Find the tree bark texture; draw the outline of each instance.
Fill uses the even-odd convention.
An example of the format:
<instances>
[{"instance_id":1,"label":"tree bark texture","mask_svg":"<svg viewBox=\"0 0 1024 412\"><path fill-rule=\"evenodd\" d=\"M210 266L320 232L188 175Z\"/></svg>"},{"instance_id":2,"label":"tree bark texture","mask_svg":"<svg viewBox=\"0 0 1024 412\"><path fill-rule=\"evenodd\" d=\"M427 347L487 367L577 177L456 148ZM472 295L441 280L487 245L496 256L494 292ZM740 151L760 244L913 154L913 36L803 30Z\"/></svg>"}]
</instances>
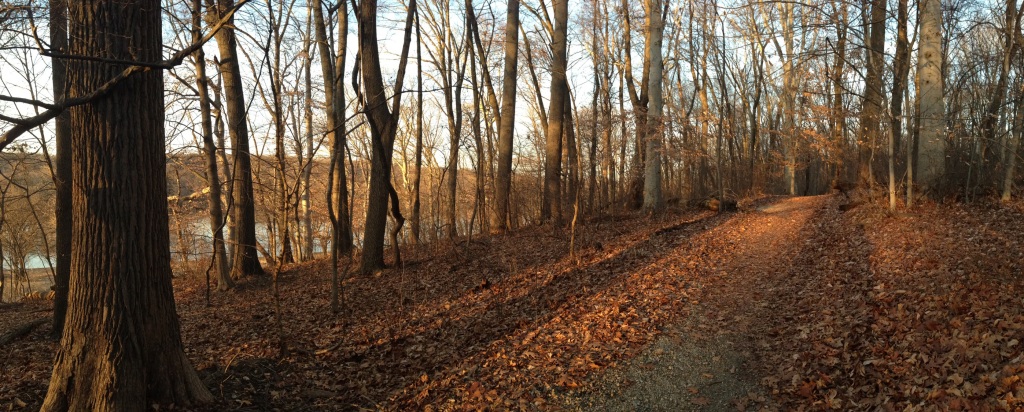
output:
<instances>
[{"instance_id":1,"label":"tree bark texture","mask_svg":"<svg viewBox=\"0 0 1024 412\"><path fill-rule=\"evenodd\" d=\"M42 411L142 411L154 403L186 406L213 400L184 355L172 292L166 190L163 85L159 69L136 74L117 85L106 96L72 110L72 150L73 244L67 323L55 359L55 366ZM159 0L126 0L119 2L81 0L69 3L71 54L111 59L157 62L161 60L161 9ZM68 61L69 94L85 95L122 71L124 66L84 60Z\"/></svg>"}]
</instances>

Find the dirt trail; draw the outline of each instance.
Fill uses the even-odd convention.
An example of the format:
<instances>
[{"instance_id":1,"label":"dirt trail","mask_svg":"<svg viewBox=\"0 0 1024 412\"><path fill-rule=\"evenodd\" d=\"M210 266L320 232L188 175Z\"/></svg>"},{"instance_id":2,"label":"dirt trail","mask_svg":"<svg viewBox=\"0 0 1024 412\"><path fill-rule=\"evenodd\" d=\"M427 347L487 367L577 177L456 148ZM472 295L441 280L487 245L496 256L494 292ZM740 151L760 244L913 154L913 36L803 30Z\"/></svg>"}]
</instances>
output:
<instances>
[{"instance_id":1,"label":"dirt trail","mask_svg":"<svg viewBox=\"0 0 1024 412\"><path fill-rule=\"evenodd\" d=\"M597 390L571 403L572 408L582 410L632 411L637 410L664 411L693 410L710 411L748 409L766 401L759 393L756 353L773 319L790 316L794 309L786 306L781 296L800 292L803 288L788 281L794 262L804 248L814 247L811 239L820 226L814 223L819 211L835 202L834 197L823 196L781 199L738 214L711 230L698 235L674 251L671 258L660 263L668 270L686 266L692 257L704 253L712 255L711 264L701 269L705 272L695 306L686 320L666 328L663 334L628 364L609 370L600 379Z\"/></svg>"}]
</instances>

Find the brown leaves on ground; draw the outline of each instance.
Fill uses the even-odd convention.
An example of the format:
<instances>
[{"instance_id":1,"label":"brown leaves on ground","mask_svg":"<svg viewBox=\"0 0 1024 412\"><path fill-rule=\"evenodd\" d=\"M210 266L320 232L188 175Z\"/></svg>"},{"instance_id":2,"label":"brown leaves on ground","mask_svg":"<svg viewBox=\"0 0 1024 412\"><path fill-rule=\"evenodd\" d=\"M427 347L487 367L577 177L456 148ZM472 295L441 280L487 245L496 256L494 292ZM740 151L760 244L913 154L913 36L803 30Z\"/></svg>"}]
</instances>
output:
<instances>
[{"instance_id":1,"label":"brown leaves on ground","mask_svg":"<svg viewBox=\"0 0 1024 412\"><path fill-rule=\"evenodd\" d=\"M811 221L813 228L790 272L769 281L780 290L761 333L763 383L783 409L796 408L854 410L902 410L923 407L941 410L1015 410L1024 408L1024 355L1019 344L1024 337L1024 306L1021 301L1024 240L1024 222L1018 207L987 205L932 205L913 210L913 214L890 214L868 206L843 215L830 205Z\"/></svg>"},{"instance_id":2,"label":"brown leaves on ground","mask_svg":"<svg viewBox=\"0 0 1024 412\"><path fill-rule=\"evenodd\" d=\"M386 270L375 276L349 276L343 281L345 314L331 314L329 303L329 266L322 261L293 266L281 275L281 314L276 313L269 279L244 281L236 292L215 293L208 308L198 281L178 280L176 290L187 352L218 401L202 410L542 410L567 408L564 399L588 392L605 372L630 362L669 326L683 324L694 336L732 334L751 356L747 366L764 391L735 401L737 407L766 406L770 409L903 409L929 405L951 410L997 410L1023 407L1024 389L1024 306L1021 301L1024 225L1019 206L928 206L894 217L867 206L840 214L835 197L782 199L758 210L729 215L676 210L654 219L638 216L615 216L588 222L576 235L577 251L570 257L568 233L552 233L551 228L529 228L510 235L406 248L407 267ZM0 409L37 409L44 395L54 348L44 327L0 350ZM21 305L3 306L0 318L29 320L40 315ZM694 409L718 402L700 390L686 393ZM282 357L280 339L289 349Z\"/></svg>"}]
</instances>

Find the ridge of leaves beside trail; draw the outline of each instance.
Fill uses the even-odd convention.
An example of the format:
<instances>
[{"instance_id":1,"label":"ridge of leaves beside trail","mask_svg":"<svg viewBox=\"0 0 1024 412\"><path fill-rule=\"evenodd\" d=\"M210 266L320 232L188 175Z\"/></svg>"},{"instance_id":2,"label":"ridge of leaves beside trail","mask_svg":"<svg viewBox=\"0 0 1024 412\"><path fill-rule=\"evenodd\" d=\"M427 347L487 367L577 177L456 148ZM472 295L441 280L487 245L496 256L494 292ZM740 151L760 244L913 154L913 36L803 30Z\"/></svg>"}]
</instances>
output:
<instances>
[{"instance_id":1,"label":"ridge of leaves beside trail","mask_svg":"<svg viewBox=\"0 0 1024 412\"><path fill-rule=\"evenodd\" d=\"M898 410L927 406L944 410L1018 410L1024 408L1024 355L1019 341L1024 340L1024 309L1022 291L1024 224L1019 207L975 205L933 205L914 209L914 216L886 214L873 207L863 207L844 215L830 207L814 220L815 233L787 276L790 290L778 296L780 306L803 309L789 315L781 312L767 322L768 333L761 342L763 384L784 409L800 408L858 410Z\"/></svg>"},{"instance_id":2,"label":"ridge of leaves beside trail","mask_svg":"<svg viewBox=\"0 0 1024 412\"><path fill-rule=\"evenodd\" d=\"M217 307L205 308L198 287L190 287L179 296L187 347L215 394L220 387L228 403L214 408L246 409L262 405L341 409L374 408L480 407L541 409L560 393L582 386L587 374L611 365L636 352L658 332L654 326L677 314L686 302L687 281L641 273L690 234L708 229L728 218L701 211L672 211L653 220L639 215L613 216L589 223L577 233L575 262L568 255L568 234L550 235L550 228L530 228L505 236L406 249L407 269L389 269L374 277L357 276L346 280L344 288L349 314L332 318L327 305L329 269L323 261L298 265L282 276L281 287L287 340L298 349L281 363L269 362L277 352L272 326L272 300L264 287L247 287L218 299ZM337 347L317 356L315 349Z\"/></svg>"}]
</instances>

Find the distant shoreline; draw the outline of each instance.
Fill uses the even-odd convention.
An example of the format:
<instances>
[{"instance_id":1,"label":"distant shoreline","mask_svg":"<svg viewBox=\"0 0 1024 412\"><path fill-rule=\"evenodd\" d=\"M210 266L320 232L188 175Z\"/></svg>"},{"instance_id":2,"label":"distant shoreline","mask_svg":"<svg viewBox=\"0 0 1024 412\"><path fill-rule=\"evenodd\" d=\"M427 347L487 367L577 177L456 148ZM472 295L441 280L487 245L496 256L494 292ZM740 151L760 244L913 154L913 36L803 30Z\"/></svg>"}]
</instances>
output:
<instances>
[{"instance_id":1,"label":"distant shoreline","mask_svg":"<svg viewBox=\"0 0 1024 412\"><path fill-rule=\"evenodd\" d=\"M15 283L11 281L9 269L4 268L4 280L3 301L7 303L19 301L28 293L37 292L44 295L50 291L53 284L50 268L38 268L28 269L29 278L31 285L31 290L24 292L21 285L15 288Z\"/></svg>"}]
</instances>

